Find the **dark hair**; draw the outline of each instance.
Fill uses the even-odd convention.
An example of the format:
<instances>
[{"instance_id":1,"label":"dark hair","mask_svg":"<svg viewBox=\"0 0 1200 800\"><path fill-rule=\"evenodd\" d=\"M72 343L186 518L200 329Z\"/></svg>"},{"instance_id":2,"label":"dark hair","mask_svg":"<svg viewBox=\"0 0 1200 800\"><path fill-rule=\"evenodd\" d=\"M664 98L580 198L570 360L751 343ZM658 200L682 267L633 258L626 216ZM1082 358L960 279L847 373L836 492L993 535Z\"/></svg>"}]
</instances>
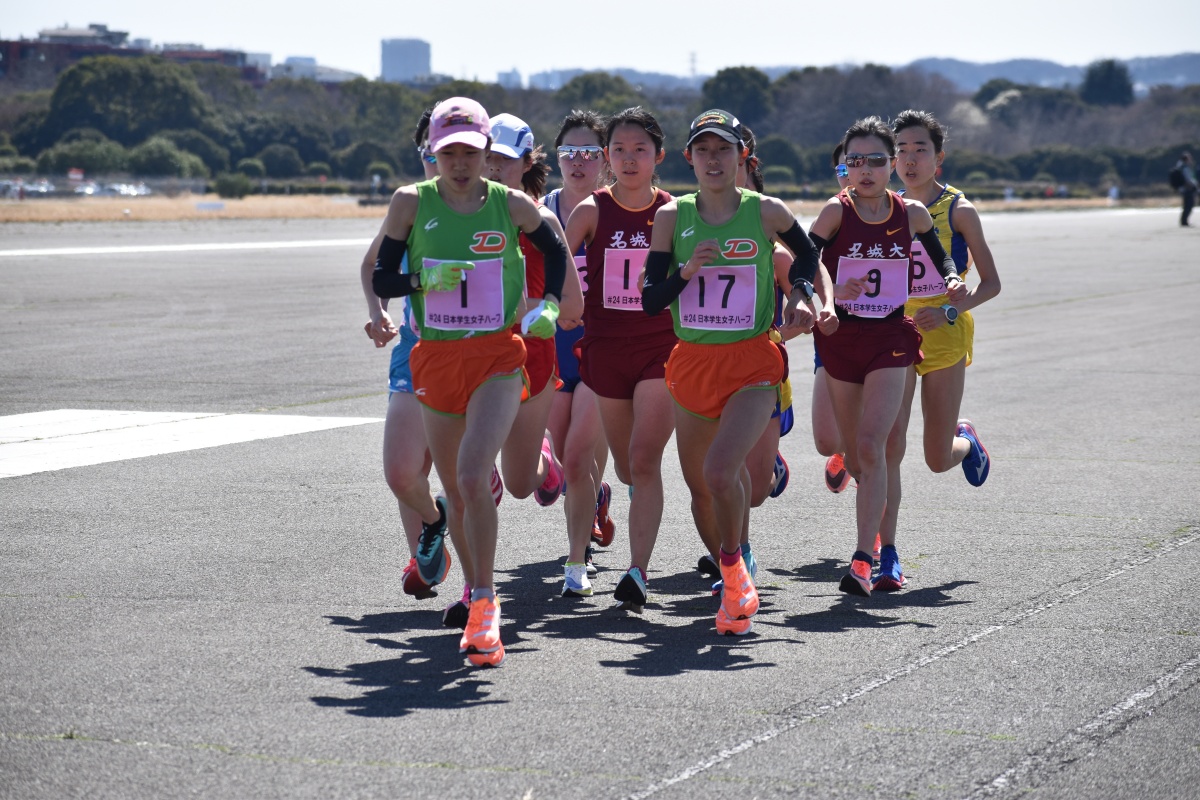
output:
<instances>
[{"instance_id":1,"label":"dark hair","mask_svg":"<svg viewBox=\"0 0 1200 800\"><path fill-rule=\"evenodd\" d=\"M747 151L746 166L748 175L757 192L763 193L765 186L761 166L761 162L756 152L756 137L748 125L740 125L742 139Z\"/></svg>"},{"instance_id":2,"label":"dark hair","mask_svg":"<svg viewBox=\"0 0 1200 800\"><path fill-rule=\"evenodd\" d=\"M912 127L921 127L926 129L929 133L935 152L942 152L946 136L946 129L931 112L909 109L901 112L893 121L892 126L893 131L898 134L902 130Z\"/></svg>"},{"instance_id":3,"label":"dark hair","mask_svg":"<svg viewBox=\"0 0 1200 800\"><path fill-rule=\"evenodd\" d=\"M426 141L433 110L441 101L436 101L433 106L428 107L422 112L413 135L414 144L419 148Z\"/></svg>"},{"instance_id":4,"label":"dark hair","mask_svg":"<svg viewBox=\"0 0 1200 800\"><path fill-rule=\"evenodd\" d=\"M551 170L543 146L539 144L523 157L531 163L530 169L522 174L522 188L530 196L536 200L544 195L548 176Z\"/></svg>"},{"instance_id":5,"label":"dark hair","mask_svg":"<svg viewBox=\"0 0 1200 800\"><path fill-rule=\"evenodd\" d=\"M589 110L577 110L573 109L564 119L555 140L556 150L561 144L566 134L576 128L583 128L590 131L596 135L600 146L605 146L607 138L604 120L597 112Z\"/></svg>"},{"instance_id":6,"label":"dark hair","mask_svg":"<svg viewBox=\"0 0 1200 800\"><path fill-rule=\"evenodd\" d=\"M614 115L608 119L603 140L606 145L610 141L615 128L621 125L631 125L642 128L650 136L654 143L656 155L663 151L665 136L656 118L649 112L638 105L624 110Z\"/></svg>"},{"instance_id":7,"label":"dark hair","mask_svg":"<svg viewBox=\"0 0 1200 800\"><path fill-rule=\"evenodd\" d=\"M831 165L836 169L842 158L844 151L844 144L840 141L831 153Z\"/></svg>"},{"instance_id":8,"label":"dark hair","mask_svg":"<svg viewBox=\"0 0 1200 800\"><path fill-rule=\"evenodd\" d=\"M854 138L875 136L883 141L890 157L895 155L895 135L892 129L878 116L870 116L856 121L846 132L842 141L843 149L848 149L849 142Z\"/></svg>"}]
</instances>

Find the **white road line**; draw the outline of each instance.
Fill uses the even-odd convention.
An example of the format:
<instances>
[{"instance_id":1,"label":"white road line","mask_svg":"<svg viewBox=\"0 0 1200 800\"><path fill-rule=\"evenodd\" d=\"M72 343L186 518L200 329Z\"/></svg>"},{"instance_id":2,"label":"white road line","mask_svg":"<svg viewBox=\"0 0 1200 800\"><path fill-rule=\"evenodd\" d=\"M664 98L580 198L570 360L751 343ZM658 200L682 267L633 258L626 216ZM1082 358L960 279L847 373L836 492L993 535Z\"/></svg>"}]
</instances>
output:
<instances>
[{"instance_id":1,"label":"white road line","mask_svg":"<svg viewBox=\"0 0 1200 800\"><path fill-rule=\"evenodd\" d=\"M767 742L803 724L817 720L866 695L890 683L951 655L994 634L1011 628L1096 588L1142 565L1170 554L1200 538L1200 531L1193 530L1190 534L1165 544L1154 553L1126 564L1093 581L1087 582L1053 599L1020 612L1009 619L982 629L971 635L878 677L803 715L789 717L783 723L716 753L706 759L655 783L641 791L628 796L628 800L644 800L674 785L690 779L757 745ZM1191 661L1182 668L1191 669ZM789 710L785 709L780 713L787 714Z\"/></svg>"},{"instance_id":2,"label":"white road line","mask_svg":"<svg viewBox=\"0 0 1200 800\"><path fill-rule=\"evenodd\" d=\"M314 417L263 414L173 413L62 409L51 411L0 417L0 479L78 467L350 426L382 422L382 418Z\"/></svg>"},{"instance_id":3,"label":"white road line","mask_svg":"<svg viewBox=\"0 0 1200 800\"><path fill-rule=\"evenodd\" d=\"M261 242L207 243L158 245L139 245L96 247L77 247L0 250L0 257L72 256L79 255L109 255L222 251L293 249L339 247L352 247L361 248L370 245L372 239L331 239L323 240Z\"/></svg>"}]
</instances>

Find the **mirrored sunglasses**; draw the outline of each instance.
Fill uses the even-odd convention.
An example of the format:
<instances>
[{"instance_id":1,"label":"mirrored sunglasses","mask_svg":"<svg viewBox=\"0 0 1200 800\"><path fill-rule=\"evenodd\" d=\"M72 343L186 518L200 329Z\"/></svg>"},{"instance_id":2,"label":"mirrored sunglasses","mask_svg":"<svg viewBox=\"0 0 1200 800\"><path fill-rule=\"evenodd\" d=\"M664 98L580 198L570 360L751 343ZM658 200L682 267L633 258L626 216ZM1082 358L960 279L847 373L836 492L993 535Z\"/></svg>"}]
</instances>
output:
<instances>
[{"instance_id":1,"label":"mirrored sunglasses","mask_svg":"<svg viewBox=\"0 0 1200 800\"><path fill-rule=\"evenodd\" d=\"M430 164L436 164L437 160L435 154L426 146L417 147L417 151L422 160Z\"/></svg>"},{"instance_id":2,"label":"mirrored sunglasses","mask_svg":"<svg viewBox=\"0 0 1200 800\"><path fill-rule=\"evenodd\" d=\"M890 160L890 156L884 153L874 153L868 154L850 153L845 155L845 163L847 167L854 168L860 168L865 164L870 167L874 168L878 168L886 166Z\"/></svg>"},{"instance_id":3,"label":"mirrored sunglasses","mask_svg":"<svg viewBox=\"0 0 1200 800\"><path fill-rule=\"evenodd\" d=\"M848 177L848 167L844 164L838 164L835 170L836 177L839 178L844 179Z\"/></svg>"},{"instance_id":4,"label":"mirrored sunglasses","mask_svg":"<svg viewBox=\"0 0 1200 800\"><path fill-rule=\"evenodd\" d=\"M561 146L557 148L557 155L560 160L564 160L573 161L579 159L586 161L591 161L600 160L603 155L603 149L598 146Z\"/></svg>"}]
</instances>

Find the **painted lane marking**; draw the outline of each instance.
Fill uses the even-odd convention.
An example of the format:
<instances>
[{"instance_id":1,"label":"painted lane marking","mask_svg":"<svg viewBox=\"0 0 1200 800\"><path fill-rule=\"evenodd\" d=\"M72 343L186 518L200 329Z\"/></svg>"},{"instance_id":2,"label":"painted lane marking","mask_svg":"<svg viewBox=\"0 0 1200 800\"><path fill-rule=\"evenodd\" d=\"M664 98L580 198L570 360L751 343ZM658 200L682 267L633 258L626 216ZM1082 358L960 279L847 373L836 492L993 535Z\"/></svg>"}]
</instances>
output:
<instances>
[{"instance_id":1,"label":"painted lane marking","mask_svg":"<svg viewBox=\"0 0 1200 800\"><path fill-rule=\"evenodd\" d=\"M1036 617L1139 567L1170 554L1200 538L1200 531L1193 527L1187 535L1165 544L1150 555L1130 561L1101 577L1061 594L1051 594L1051 599L1017 613L1008 619L986 627L960 640L875 678L802 715L792 711L803 704L782 709L779 713L785 720L759 734L717 752L706 759L652 784L643 790L627 796L628 800L643 800L677 784L691 779L760 744L766 743L800 726L824 717L873 691L905 677L928 665L938 662L975 643ZM1190 662L1179 668L1185 673L1193 667Z\"/></svg>"},{"instance_id":2,"label":"painted lane marking","mask_svg":"<svg viewBox=\"0 0 1200 800\"><path fill-rule=\"evenodd\" d=\"M0 257L72 256L77 255L109 255L163 253L292 249L331 247L365 247L371 244L372 239L333 239L321 240L266 242L204 243L187 244L49 248L0 250Z\"/></svg>"},{"instance_id":3,"label":"painted lane marking","mask_svg":"<svg viewBox=\"0 0 1200 800\"><path fill-rule=\"evenodd\" d=\"M173 413L62 409L51 411L0 417L0 479L77 467L186 451L351 426L382 422L383 418L313 417L261 414Z\"/></svg>"}]
</instances>

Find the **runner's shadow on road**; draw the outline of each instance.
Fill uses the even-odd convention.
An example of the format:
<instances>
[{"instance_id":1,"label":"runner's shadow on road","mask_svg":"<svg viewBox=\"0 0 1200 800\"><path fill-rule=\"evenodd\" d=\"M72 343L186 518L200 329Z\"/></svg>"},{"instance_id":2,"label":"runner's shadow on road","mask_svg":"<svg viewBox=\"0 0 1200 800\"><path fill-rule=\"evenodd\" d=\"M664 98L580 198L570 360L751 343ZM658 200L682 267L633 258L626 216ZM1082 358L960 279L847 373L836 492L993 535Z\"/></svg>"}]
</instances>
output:
<instances>
[{"instance_id":1,"label":"runner's shadow on road","mask_svg":"<svg viewBox=\"0 0 1200 800\"><path fill-rule=\"evenodd\" d=\"M901 610L905 608L941 608L974 602L967 600L955 600L949 592L975 581L953 581L942 585L891 593L875 592L868 598L838 593L829 607L811 613L792 615L785 620L785 626L793 630L815 633L837 633L852 630L883 629L904 626L923 628L935 628L936 624L913 619L886 615L887 611ZM837 582L832 582L829 590L837 592Z\"/></svg>"},{"instance_id":2,"label":"runner's shadow on road","mask_svg":"<svg viewBox=\"0 0 1200 800\"><path fill-rule=\"evenodd\" d=\"M469 666L456 647L462 631L440 627L440 615L428 609L365 615L361 618L329 615L328 620L352 633L376 634L365 641L387 650L400 651L399 657L352 664L339 668L308 666L303 668L314 676L333 679L361 691L354 697L314 696L310 698L317 706L345 710L348 714L367 717L401 717L420 709L454 709L499 703L503 701L489 699L488 670ZM512 653L519 637L506 637L506 651Z\"/></svg>"}]
</instances>

